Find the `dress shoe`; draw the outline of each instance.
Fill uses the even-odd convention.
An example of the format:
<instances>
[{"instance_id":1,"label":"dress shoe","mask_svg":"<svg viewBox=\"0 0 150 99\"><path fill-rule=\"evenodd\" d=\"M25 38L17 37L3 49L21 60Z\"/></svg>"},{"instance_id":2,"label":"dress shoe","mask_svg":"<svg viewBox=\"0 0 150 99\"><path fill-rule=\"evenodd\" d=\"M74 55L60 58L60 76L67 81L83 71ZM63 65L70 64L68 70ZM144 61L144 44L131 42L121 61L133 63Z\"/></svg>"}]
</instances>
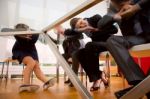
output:
<instances>
[{"instance_id":1,"label":"dress shoe","mask_svg":"<svg viewBox=\"0 0 150 99\"><path fill-rule=\"evenodd\" d=\"M125 94L133 88L133 86L128 88L115 92L115 94L116 98L119 99Z\"/></svg>"},{"instance_id":2,"label":"dress shoe","mask_svg":"<svg viewBox=\"0 0 150 99\"><path fill-rule=\"evenodd\" d=\"M63 83L68 84L70 83L70 79L69 79Z\"/></svg>"},{"instance_id":3,"label":"dress shoe","mask_svg":"<svg viewBox=\"0 0 150 99\"><path fill-rule=\"evenodd\" d=\"M101 88L99 87L101 86L96 87L92 86L90 89L90 91L96 91Z\"/></svg>"},{"instance_id":4,"label":"dress shoe","mask_svg":"<svg viewBox=\"0 0 150 99\"><path fill-rule=\"evenodd\" d=\"M72 87L74 87L74 85L70 82L69 86Z\"/></svg>"}]
</instances>

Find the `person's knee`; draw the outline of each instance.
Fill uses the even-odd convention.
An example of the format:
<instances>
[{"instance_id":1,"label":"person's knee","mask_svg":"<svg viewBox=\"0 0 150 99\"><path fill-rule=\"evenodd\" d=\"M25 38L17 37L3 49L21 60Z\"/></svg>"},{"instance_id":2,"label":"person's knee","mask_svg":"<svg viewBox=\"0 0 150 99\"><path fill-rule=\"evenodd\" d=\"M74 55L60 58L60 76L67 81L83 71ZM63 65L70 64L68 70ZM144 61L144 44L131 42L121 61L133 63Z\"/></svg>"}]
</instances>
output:
<instances>
[{"instance_id":1,"label":"person's knee","mask_svg":"<svg viewBox=\"0 0 150 99\"><path fill-rule=\"evenodd\" d=\"M29 68L33 69L36 64L36 62L32 57L28 56L23 59L23 63L25 64L27 68Z\"/></svg>"},{"instance_id":2,"label":"person's knee","mask_svg":"<svg viewBox=\"0 0 150 99\"><path fill-rule=\"evenodd\" d=\"M35 66L36 68L40 68L40 66L39 62L35 60Z\"/></svg>"},{"instance_id":3,"label":"person's knee","mask_svg":"<svg viewBox=\"0 0 150 99\"><path fill-rule=\"evenodd\" d=\"M118 46L118 45L126 48L130 48L132 45L125 37L119 36L114 36L114 35L110 37L107 39L107 47L109 47Z\"/></svg>"},{"instance_id":4,"label":"person's knee","mask_svg":"<svg viewBox=\"0 0 150 99\"><path fill-rule=\"evenodd\" d=\"M91 42L87 44L85 48L86 53L90 53L94 54L95 53L99 53L99 52L102 47L101 45L100 45L96 42Z\"/></svg>"},{"instance_id":5,"label":"person's knee","mask_svg":"<svg viewBox=\"0 0 150 99\"><path fill-rule=\"evenodd\" d=\"M34 68L34 70L40 69L40 65L39 62L35 61L36 62Z\"/></svg>"}]
</instances>

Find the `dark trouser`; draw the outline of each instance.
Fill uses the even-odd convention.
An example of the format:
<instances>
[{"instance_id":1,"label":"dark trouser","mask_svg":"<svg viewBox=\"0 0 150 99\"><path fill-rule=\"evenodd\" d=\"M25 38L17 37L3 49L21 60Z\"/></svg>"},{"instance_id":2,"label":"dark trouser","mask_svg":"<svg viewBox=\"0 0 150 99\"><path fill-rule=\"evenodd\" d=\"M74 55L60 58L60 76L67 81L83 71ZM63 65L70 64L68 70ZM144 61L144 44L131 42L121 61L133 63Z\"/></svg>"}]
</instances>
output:
<instances>
[{"instance_id":1,"label":"dark trouser","mask_svg":"<svg viewBox=\"0 0 150 99\"><path fill-rule=\"evenodd\" d=\"M101 78L101 73L102 73L99 69L99 53L107 50L106 49L103 45L104 45L106 44L96 42L91 42L87 44L85 48L78 51L78 58L79 60L81 65L88 76L91 83L92 82L98 80Z\"/></svg>"},{"instance_id":2,"label":"dark trouser","mask_svg":"<svg viewBox=\"0 0 150 99\"><path fill-rule=\"evenodd\" d=\"M68 62L68 60L71 56L67 53L62 54L63 58L64 57L67 62Z\"/></svg>"},{"instance_id":3,"label":"dark trouser","mask_svg":"<svg viewBox=\"0 0 150 99\"><path fill-rule=\"evenodd\" d=\"M150 99L150 92L149 92L146 94L147 98L148 99Z\"/></svg>"},{"instance_id":4,"label":"dark trouser","mask_svg":"<svg viewBox=\"0 0 150 99\"><path fill-rule=\"evenodd\" d=\"M76 51L74 51L71 56L72 56L72 70L76 73L74 74L78 75L79 64L78 55L78 50Z\"/></svg>"},{"instance_id":5,"label":"dark trouser","mask_svg":"<svg viewBox=\"0 0 150 99\"><path fill-rule=\"evenodd\" d=\"M79 56L77 56L78 54L78 50L75 51L71 53L73 54L69 55L71 54L65 54L67 53L63 54L63 56L68 63L68 59L71 58L72 58L72 69L75 73L76 74L78 75L79 63L79 61L77 57Z\"/></svg>"},{"instance_id":6,"label":"dark trouser","mask_svg":"<svg viewBox=\"0 0 150 99\"><path fill-rule=\"evenodd\" d=\"M109 51L114 58L117 64L123 73L123 74L127 80L130 85L134 85L138 83L144 79L145 77L144 73L143 72L140 68L138 64L137 65L131 56L128 50L130 48L135 45L137 45L147 43L146 39L144 37L140 36L130 36L126 37L118 36L111 36L107 41L107 47Z\"/></svg>"}]
</instances>

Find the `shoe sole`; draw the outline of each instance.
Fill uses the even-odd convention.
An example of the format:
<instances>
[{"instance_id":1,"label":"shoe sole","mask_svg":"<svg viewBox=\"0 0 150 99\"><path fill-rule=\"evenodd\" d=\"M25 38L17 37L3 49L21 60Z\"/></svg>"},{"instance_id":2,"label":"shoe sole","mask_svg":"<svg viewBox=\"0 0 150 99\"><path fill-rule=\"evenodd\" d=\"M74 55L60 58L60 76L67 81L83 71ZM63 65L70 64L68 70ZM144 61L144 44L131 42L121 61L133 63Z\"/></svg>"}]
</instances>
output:
<instances>
[{"instance_id":1,"label":"shoe sole","mask_svg":"<svg viewBox=\"0 0 150 99\"><path fill-rule=\"evenodd\" d=\"M36 92L40 87L37 85L28 85L24 86L21 86L19 89L19 93L26 92Z\"/></svg>"},{"instance_id":2,"label":"shoe sole","mask_svg":"<svg viewBox=\"0 0 150 99\"><path fill-rule=\"evenodd\" d=\"M53 78L49 80L49 84L43 86L43 90L46 90L50 87L54 86L56 82L56 78Z\"/></svg>"}]
</instances>

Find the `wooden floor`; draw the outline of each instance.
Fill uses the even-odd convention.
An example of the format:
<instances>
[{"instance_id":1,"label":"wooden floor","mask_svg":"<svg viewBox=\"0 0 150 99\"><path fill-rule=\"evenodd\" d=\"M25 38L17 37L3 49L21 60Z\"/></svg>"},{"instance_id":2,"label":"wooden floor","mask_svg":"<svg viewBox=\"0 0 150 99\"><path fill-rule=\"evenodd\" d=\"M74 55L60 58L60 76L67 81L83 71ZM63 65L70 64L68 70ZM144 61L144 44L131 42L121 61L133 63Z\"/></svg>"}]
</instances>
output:
<instances>
[{"instance_id":1,"label":"wooden floor","mask_svg":"<svg viewBox=\"0 0 150 99\"><path fill-rule=\"evenodd\" d=\"M19 94L18 92L18 88L21 84L21 79L12 79L8 81L8 84L6 88L5 89L4 79L2 82L0 86L0 99L81 99L81 97L79 93L78 93L74 87L70 87L62 82L64 82L64 81L63 77L60 77L60 82L55 84L53 87L49 88L49 90L47 91L43 91L42 88L42 83L36 79L35 78L33 84L37 84L41 85L40 91L39 89L36 93L23 93ZM114 95L114 92L118 90L122 89L128 86L126 83L123 83L123 79L120 77L113 77L112 75L111 80L111 86L108 88L104 88L104 86L102 82L99 90L94 92L90 92L93 97L93 99L116 99ZM88 82L88 86L87 88L89 92L89 90L91 85L92 84ZM85 84L85 82L83 82L84 86ZM113 73L115 73L114 71ZM85 79L83 80L85 81Z\"/></svg>"}]
</instances>

